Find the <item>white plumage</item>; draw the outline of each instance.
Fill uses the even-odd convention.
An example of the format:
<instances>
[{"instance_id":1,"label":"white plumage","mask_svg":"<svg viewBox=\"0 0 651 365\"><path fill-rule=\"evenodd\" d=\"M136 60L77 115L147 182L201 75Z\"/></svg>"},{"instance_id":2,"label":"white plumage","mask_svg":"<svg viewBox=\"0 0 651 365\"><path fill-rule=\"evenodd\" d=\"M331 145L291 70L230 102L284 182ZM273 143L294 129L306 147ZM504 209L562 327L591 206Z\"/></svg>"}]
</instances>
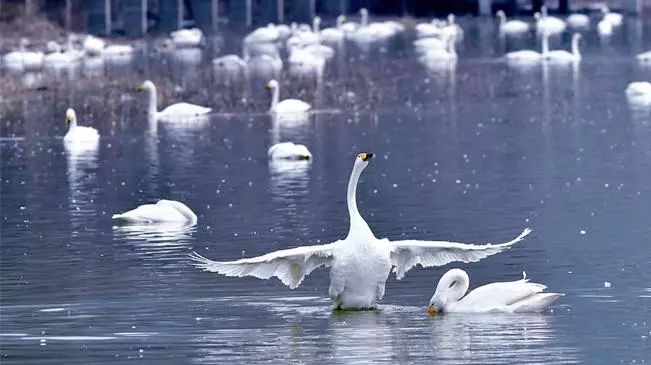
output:
<instances>
[{"instance_id":1,"label":"white plumage","mask_svg":"<svg viewBox=\"0 0 651 365\"><path fill-rule=\"evenodd\" d=\"M68 131L64 137L64 142L68 145L81 145L79 144L91 145L93 146L97 144L99 140L99 134L97 130L91 127L78 126L77 119L75 111L70 107L66 112L66 119L69 125Z\"/></svg>"},{"instance_id":2,"label":"white plumage","mask_svg":"<svg viewBox=\"0 0 651 365\"><path fill-rule=\"evenodd\" d=\"M528 23L518 20L512 20L508 21L505 14L503 10L498 10L496 14L499 19L499 30L501 33L515 35L524 33L529 31L530 26Z\"/></svg>"},{"instance_id":3,"label":"white plumage","mask_svg":"<svg viewBox=\"0 0 651 365\"><path fill-rule=\"evenodd\" d=\"M268 153L268 157L273 160L308 160L312 158L312 154L305 145L299 144L295 144L292 142L284 142L275 144L269 148Z\"/></svg>"},{"instance_id":4,"label":"white plumage","mask_svg":"<svg viewBox=\"0 0 651 365\"><path fill-rule=\"evenodd\" d=\"M176 222L185 222L192 224L197 223L197 216L191 209L181 202L169 200L160 200L155 204L148 204L142 205L134 209L120 214L116 214L111 217L129 223L153 223Z\"/></svg>"},{"instance_id":5,"label":"white plumage","mask_svg":"<svg viewBox=\"0 0 651 365\"><path fill-rule=\"evenodd\" d=\"M161 111L157 111L157 93L155 85L151 81L147 80L138 89L138 91L147 91L149 95L148 113L150 118L152 118L163 121L185 121L189 119L195 119L209 113L213 110L210 108L184 102L171 105Z\"/></svg>"},{"instance_id":6,"label":"white plumage","mask_svg":"<svg viewBox=\"0 0 651 365\"><path fill-rule=\"evenodd\" d=\"M279 102L279 85L276 80L272 80L267 83L267 88L272 91L272 99L270 108L270 112L280 114L299 114L308 112L311 108L310 104L298 99L285 99Z\"/></svg>"},{"instance_id":7,"label":"white plumage","mask_svg":"<svg viewBox=\"0 0 651 365\"><path fill-rule=\"evenodd\" d=\"M195 47L200 45L203 38L203 34L201 30L197 28L193 28L189 29L182 29L171 32L170 35L172 41L176 47Z\"/></svg>"},{"instance_id":8,"label":"white plumage","mask_svg":"<svg viewBox=\"0 0 651 365\"><path fill-rule=\"evenodd\" d=\"M515 281L491 283L477 288L466 294L469 286L469 278L466 272L460 269L451 269L443 275L438 284L436 290L429 303L428 312L432 314L443 312L480 313L491 312L505 312L509 313L524 312L539 312L545 309L563 294L555 293L542 293L547 288L543 284L530 283L523 272L523 279Z\"/></svg>"},{"instance_id":9,"label":"white plumage","mask_svg":"<svg viewBox=\"0 0 651 365\"><path fill-rule=\"evenodd\" d=\"M407 240L393 241L376 238L358 211L356 201L357 181L374 154L363 153L357 156L348 185L347 200L350 222L349 232L346 238L329 244L313 246L306 246L273 252L258 257L222 262L209 260L194 252L190 257L200 269L235 277L250 276L265 279L276 277L291 288L296 288L309 273L321 266L330 267L330 278L329 295L335 309L354 308L372 308L384 295L385 283L392 268L399 280L407 271L418 264L424 267L437 266L456 261L473 262L507 249L524 238L531 231L527 229L513 241L497 245L470 245L456 242Z\"/></svg>"}]
</instances>

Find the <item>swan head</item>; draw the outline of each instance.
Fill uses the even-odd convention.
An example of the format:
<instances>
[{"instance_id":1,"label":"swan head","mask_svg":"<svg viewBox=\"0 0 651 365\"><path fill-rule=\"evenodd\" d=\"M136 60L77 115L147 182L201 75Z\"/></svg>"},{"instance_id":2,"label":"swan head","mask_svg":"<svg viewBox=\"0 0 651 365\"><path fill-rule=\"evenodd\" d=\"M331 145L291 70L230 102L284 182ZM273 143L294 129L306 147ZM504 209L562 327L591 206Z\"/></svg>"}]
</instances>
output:
<instances>
[{"instance_id":1,"label":"swan head","mask_svg":"<svg viewBox=\"0 0 651 365\"><path fill-rule=\"evenodd\" d=\"M582 35L579 33L574 33L572 39L575 42L577 42L582 39Z\"/></svg>"},{"instance_id":2,"label":"swan head","mask_svg":"<svg viewBox=\"0 0 651 365\"><path fill-rule=\"evenodd\" d=\"M454 24L455 22L455 15L451 13L447 16L448 24Z\"/></svg>"},{"instance_id":3,"label":"swan head","mask_svg":"<svg viewBox=\"0 0 651 365\"><path fill-rule=\"evenodd\" d=\"M137 88L137 91L151 91L155 89L154 83L152 81L148 80L147 80Z\"/></svg>"},{"instance_id":4,"label":"swan head","mask_svg":"<svg viewBox=\"0 0 651 365\"><path fill-rule=\"evenodd\" d=\"M541 14L539 12L535 12L533 16L535 20L540 20L541 18Z\"/></svg>"},{"instance_id":5,"label":"swan head","mask_svg":"<svg viewBox=\"0 0 651 365\"><path fill-rule=\"evenodd\" d=\"M505 18L506 16L503 10L499 10L496 12L496 16L501 19Z\"/></svg>"},{"instance_id":6,"label":"swan head","mask_svg":"<svg viewBox=\"0 0 651 365\"><path fill-rule=\"evenodd\" d=\"M460 269L451 269L442 276L437 286L434 294L430 300L429 305L427 310L430 315L435 315L444 311L448 305L457 301L464 295L467 290L469 283L469 278L466 272Z\"/></svg>"},{"instance_id":7,"label":"swan head","mask_svg":"<svg viewBox=\"0 0 651 365\"><path fill-rule=\"evenodd\" d=\"M75 111L71 108L68 108L66 112L66 120L69 126L75 126L77 123L77 119Z\"/></svg>"},{"instance_id":8,"label":"swan head","mask_svg":"<svg viewBox=\"0 0 651 365\"><path fill-rule=\"evenodd\" d=\"M367 16L368 14L368 10L365 8L361 8L359 11L360 16Z\"/></svg>"},{"instance_id":9,"label":"swan head","mask_svg":"<svg viewBox=\"0 0 651 365\"><path fill-rule=\"evenodd\" d=\"M339 15L336 19L336 24L339 26L345 22L346 20L346 19L345 15Z\"/></svg>"},{"instance_id":10,"label":"swan head","mask_svg":"<svg viewBox=\"0 0 651 365\"><path fill-rule=\"evenodd\" d=\"M374 156L374 155L375 154L371 153L362 152L357 155L355 162L355 169L359 169L358 168L362 170L367 167L370 161Z\"/></svg>"},{"instance_id":11,"label":"swan head","mask_svg":"<svg viewBox=\"0 0 651 365\"><path fill-rule=\"evenodd\" d=\"M268 82L266 86L267 89L272 90L277 89L279 85L277 81L274 79Z\"/></svg>"}]
</instances>

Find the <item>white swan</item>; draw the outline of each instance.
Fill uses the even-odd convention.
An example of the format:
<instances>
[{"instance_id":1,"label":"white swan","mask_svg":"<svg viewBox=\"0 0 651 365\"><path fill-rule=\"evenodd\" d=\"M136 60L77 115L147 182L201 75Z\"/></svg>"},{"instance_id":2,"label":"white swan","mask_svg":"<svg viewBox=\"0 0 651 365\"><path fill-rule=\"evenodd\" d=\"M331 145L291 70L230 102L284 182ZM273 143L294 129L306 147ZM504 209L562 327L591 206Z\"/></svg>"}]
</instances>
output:
<instances>
[{"instance_id":1,"label":"white swan","mask_svg":"<svg viewBox=\"0 0 651 365\"><path fill-rule=\"evenodd\" d=\"M72 66L76 64L81 60L76 55L74 51L63 52L60 45L57 43L53 43L47 47L53 51L44 56L43 63L44 67L49 68L59 68Z\"/></svg>"},{"instance_id":2,"label":"white swan","mask_svg":"<svg viewBox=\"0 0 651 365\"><path fill-rule=\"evenodd\" d=\"M373 157L372 153L361 153L356 158L347 189L347 200L350 223L349 231L346 238L329 244L299 247L277 251L256 257L227 262L213 261L194 253L190 256L199 268L229 276L252 276L262 279L268 279L275 276L291 288L296 288L309 273L321 266L330 266L330 278L329 295L335 309L358 308L373 308L384 295L385 283L392 269L398 279L402 278L408 270L419 264L424 267L440 266L455 261L474 262L504 250L523 239L530 231L526 230L514 240L501 244L472 245L452 242L408 240L390 241L386 239L377 239L358 211L356 201L356 194L358 179Z\"/></svg>"},{"instance_id":3,"label":"white swan","mask_svg":"<svg viewBox=\"0 0 651 365\"><path fill-rule=\"evenodd\" d=\"M563 295L558 293L542 293L547 287L541 284L530 283L523 271L523 279L515 281L491 283L477 288L466 294L469 287L469 278L466 272L460 269L451 269L443 275L438 284L435 293L429 302L428 311L431 315L441 312L477 313L496 312L518 313L527 312L540 312L547 308L550 304Z\"/></svg>"},{"instance_id":4,"label":"white swan","mask_svg":"<svg viewBox=\"0 0 651 365\"><path fill-rule=\"evenodd\" d=\"M138 87L137 91L146 91L149 97L148 112L149 117L155 119L163 121L170 121L182 119L199 117L210 113L213 109L197 105L186 103L178 103L170 105L161 111L157 111L157 89L152 81L148 80Z\"/></svg>"},{"instance_id":5,"label":"white swan","mask_svg":"<svg viewBox=\"0 0 651 365\"><path fill-rule=\"evenodd\" d=\"M106 44L105 40L100 39L91 35L87 35L84 40L82 46L84 50L88 55L95 56L99 56L101 55Z\"/></svg>"},{"instance_id":6,"label":"white swan","mask_svg":"<svg viewBox=\"0 0 651 365\"><path fill-rule=\"evenodd\" d=\"M175 222L185 222L192 224L197 223L197 216L191 209L181 202L170 200L160 200L155 204L148 204L142 205L132 210L119 214L114 214L111 218L130 223L152 223Z\"/></svg>"},{"instance_id":7,"label":"white swan","mask_svg":"<svg viewBox=\"0 0 651 365\"><path fill-rule=\"evenodd\" d=\"M416 40L412 42L415 48L416 52L420 53L424 53L430 50L439 49L448 49L448 38L442 38L428 37L426 38L421 38Z\"/></svg>"},{"instance_id":8,"label":"white swan","mask_svg":"<svg viewBox=\"0 0 651 365\"><path fill-rule=\"evenodd\" d=\"M447 49L433 48L429 49L419 57L419 61L426 64L438 63L448 61L456 61L457 55L455 48L455 41L454 37L448 36L446 40L447 44Z\"/></svg>"},{"instance_id":9,"label":"white swan","mask_svg":"<svg viewBox=\"0 0 651 365\"><path fill-rule=\"evenodd\" d=\"M281 114L286 113L305 113L310 110L311 106L307 103L301 100L295 99L285 99L279 102L279 84L276 80L272 80L265 86L272 91L272 98L270 107L269 111L273 113L277 113Z\"/></svg>"},{"instance_id":10,"label":"white swan","mask_svg":"<svg viewBox=\"0 0 651 365\"><path fill-rule=\"evenodd\" d=\"M321 80L325 67L326 60L325 59L314 54L303 50L304 49L295 49L290 54L288 58L289 69L290 73L298 75L314 75Z\"/></svg>"},{"instance_id":11,"label":"white swan","mask_svg":"<svg viewBox=\"0 0 651 365\"><path fill-rule=\"evenodd\" d=\"M30 71L40 70L43 66L44 60L44 55L42 52L30 51L26 50L29 41L23 37L20 41L19 50L13 51L6 54L3 58L3 62L6 67L12 69Z\"/></svg>"},{"instance_id":12,"label":"white swan","mask_svg":"<svg viewBox=\"0 0 651 365\"><path fill-rule=\"evenodd\" d=\"M112 57L124 57L122 56L131 57L133 54L135 49L132 45L124 44L114 44L105 47L102 51L102 56L111 58Z\"/></svg>"},{"instance_id":13,"label":"white swan","mask_svg":"<svg viewBox=\"0 0 651 365\"><path fill-rule=\"evenodd\" d=\"M613 12L612 13L608 7L608 6L605 5L601 7L601 11L603 15L603 19L612 24L613 28L614 27L622 26L621 25L623 21L623 15L619 13Z\"/></svg>"},{"instance_id":14,"label":"white swan","mask_svg":"<svg viewBox=\"0 0 651 365\"><path fill-rule=\"evenodd\" d=\"M330 43L339 43L343 41L345 36L343 29L342 31L342 26L345 20L346 19L344 15L339 15L336 20L336 26L334 27L324 29L320 31L320 38L323 42Z\"/></svg>"},{"instance_id":15,"label":"white swan","mask_svg":"<svg viewBox=\"0 0 651 365\"><path fill-rule=\"evenodd\" d=\"M449 14L447 18L447 25L443 27L442 32L443 35L452 36L456 38L454 39L461 39L463 36L463 29L456 23L455 19L456 19L454 14Z\"/></svg>"},{"instance_id":16,"label":"white swan","mask_svg":"<svg viewBox=\"0 0 651 365\"><path fill-rule=\"evenodd\" d=\"M267 26L257 28L246 36L243 41L245 44L260 43L271 43L275 42L279 39L280 35L279 29L272 24L268 24Z\"/></svg>"},{"instance_id":17,"label":"white swan","mask_svg":"<svg viewBox=\"0 0 651 365\"><path fill-rule=\"evenodd\" d=\"M503 10L499 10L495 13L499 20L499 30L501 33L513 35L521 34L529 31L530 25L524 21L516 20L512 20L508 21L505 14Z\"/></svg>"},{"instance_id":18,"label":"white swan","mask_svg":"<svg viewBox=\"0 0 651 365\"><path fill-rule=\"evenodd\" d=\"M579 28L585 28L589 27L590 19L587 15L579 13L574 13L569 15L566 19L567 24L571 27L576 29Z\"/></svg>"},{"instance_id":19,"label":"white swan","mask_svg":"<svg viewBox=\"0 0 651 365\"><path fill-rule=\"evenodd\" d=\"M651 49L650 51L644 52L637 55L636 58L639 62L651 62Z\"/></svg>"},{"instance_id":20,"label":"white swan","mask_svg":"<svg viewBox=\"0 0 651 365\"><path fill-rule=\"evenodd\" d=\"M195 47L200 46L203 38L203 34L201 30L197 28L192 28L190 29L181 29L174 31L170 32L170 37L173 43L177 47Z\"/></svg>"},{"instance_id":21,"label":"white swan","mask_svg":"<svg viewBox=\"0 0 651 365\"><path fill-rule=\"evenodd\" d=\"M613 31L613 27L612 23L604 18L598 22L597 27L598 32L600 36L605 37L607 37L611 35Z\"/></svg>"},{"instance_id":22,"label":"white swan","mask_svg":"<svg viewBox=\"0 0 651 365\"><path fill-rule=\"evenodd\" d=\"M69 125L68 130L64 138L64 143L69 144L97 144L100 137L98 132L95 128L82 126L79 126L77 122L77 117L75 112L72 108L68 108L66 112L66 119Z\"/></svg>"},{"instance_id":23,"label":"white swan","mask_svg":"<svg viewBox=\"0 0 651 365\"><path fill-rule=\"evenodd\" d=\"M561 19L556 17L548 16L547 8L544 4L541 8L542 15L539 13L535 13L534 17L536 20L536 27L538 32L542 34L555 34L562 33L566 28L566 23Z\"/></svg>"},{"instance_id":24,"label":"white swan","mask_svg":"<svg viewBox=\"0 0 651 365\"><path fill-rule=\"evenodd\" d=\"M305 145L299 144L295 144L292 142L284 142L275 144L269 148L268 153L268 157L273 160L310 160L312 157L312 155Z\"/></svg>"},{"instance_id":25,"label":"white swan","mask_svg":"<svg viewBox=\"0 0 651 365\"><path fill-rule=\"evenodd\" d=\"M626 90L626 94L629 100L630 101L637 104L651 104L651 82L632 82L627 86Z\"/></svg>"},{"instance_id":26,"label":"white swan","mask_svg":"<svg viewBox=\"0 0 651 365\"><path fill-rule=\"evenodd\" d=\"M579 48L579 42L581 38L581 34L575 32L572 37L571 52L564 50L554 50L550 51L543 55L543 59L550 62L555 63L562 63L577 62L581 60L581 56Z\"/></svg>"},{"instance_id":27,"label":"white swan","mask_svg":"<svg viewBox=\"0 0 651 365\"><path fill-rule=\"evenodd\" d=\"M431 22L420 23L415 26L416 33L419 38L432 37L439 36L441 35L446 24L445 22L439 19L434 18Z\"/></svg>"}]
</instances>

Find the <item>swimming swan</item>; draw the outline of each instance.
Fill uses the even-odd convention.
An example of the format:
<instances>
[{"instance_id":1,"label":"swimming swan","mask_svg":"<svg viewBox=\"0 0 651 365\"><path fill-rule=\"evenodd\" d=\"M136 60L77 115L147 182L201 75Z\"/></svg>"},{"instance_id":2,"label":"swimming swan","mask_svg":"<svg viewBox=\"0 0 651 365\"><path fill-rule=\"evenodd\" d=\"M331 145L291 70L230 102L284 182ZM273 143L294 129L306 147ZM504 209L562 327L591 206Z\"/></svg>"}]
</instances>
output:
<instances>
[{"instance_id":1,"label":"swimming swan","mask_svg":"<svg viewBox=\"0 0 651 365\"><path fill-rule=\"evenodd\" d=\"M299 144L295 144L291 142L284 142L275 144L269 148L268 153L268 157L273 160L310 160L312 157L312 155L305 145Z\"/></svg>"},{"instance_id":2,"label":"swimming swan","mask_svg":"<svg viewBox=\"0 0 651 365\"><path fill-rule=\"evenodd\" d=\"M523 271L523 279L515 281L491 283L477 288L466 294L469 287L469 277L465 271L460 269L451 269L443 275L438 284L436 290L429 303L428 312L432 315L441 312L451 312L474 313L497 312L517 313L526 312L539 312L547 308L550 304L563 295L558 293L542 293L547 287L541 284L530 283Z\"/></svg>"},{"instance_id":3,"label":"swimming swan","mask_svg":"<svg viewBox=\"0 0 651 365\"><path fill-rule=\"evenodd\" d=\"M578 33L574 33L572 37L572 41L571 45L572 53L565 50L554 50L550 51L543 55L544 60L554 63L562 63L577 62L581 60L581 56L579 48L579 42L582 36Z\"/></svg>"},{"instance_id":4,"label":"swimming swan","mask_svg":"<svg viewBox=\"0 0 651 365\"><path fill-rule=\"evenodd\" d=\"M324 29L320 31L320 38L323 42L330 43L339 43L343 41L345 36L342 26L346 19L344 15L339 15L336 20L336 26L334 27Z\"/></svg>"},{"instance_id":5,"label":"swimming swan","mask_svg":"<svg viewBox=\"0 0 651 365\"><path fill-rule=\"evenodd\" d=\"M590 19L587 15L579 13L573 13L568 16L566 20L567 24L568 24L573 28L587 28L589 25Z\"/></svg>"},{"instance_id":6,"label":"swimming swan","mask_svg":"<svg viewBox=\"0 0 651 365\"><path fill-rule=\"evenodd\" d=\"M534 17L536 20L536 27L538 32L542 34L557 34L563 32L566 28L566 23L562 20L560 18L549 16L548 15L547 7L543 5L541 8L542 15L539 13L535 13Z\"/></svg>"},{"instance_id":7,"label":"swimming swan","mask_svg":"<svg viewBox=\"0 0 651 365\"><path fill-rule=\"evenodd\" d=\"M498 10L496 15L499 19L499 30L501 33L514 35L524 33L529 30L529 24L523 21L517 20L512 20L508 21L505 14L503 10Z\"/></svg>"},{"instance_id":8,"label":"swimming swan","mask_svg":"<svg viewBox=\"0 0 651 365\"><path fill-rule=\"evenodd\" d=\"M64 137L64 143L69 144L96 144L100 137L98 132L95 128L82 126L79 126L77 122L77 117L75 112L72 108L68 108L66 112L66 119L69 126L68 131Z\"/></svg>"},{"instance_id":9,"label":"swimming swan","mask_svg":"<svg viewBox=\"0 0 651 365\"><path fill-rule=\"evenodd\" d=\"M29 42L26 38L22 38L20 41L19 49L6 54L3 59L5 67L12 69L32 71L38 70L42 68L44 60L44 54L41 52L25 50Z\"/></svg>"},{"instance_id":10,"label":"swimming swan","mask_svg":"<svg viewBox=\"0 0 651 365\"><path fill-rule=\"evenodd\" d=\"M523 239L531 231L527 229L514 240L501 244L474 245L442 241L398 240L377 239L358 211L356 200L356 193L359 177L373 157L373 153L361 153L356 157L347 190L347 201L350 223L349 233L345 239L322 245L304 246L272 252L261 256L225 262L213 261L203 257L195 252L190 255L196 266L204 270L237 277L251 276L263 279L268 279L275 276L292 289L297 287L307 275L320 266L330 267L330 278L329 295L335 309L357 308L362 309L375 307L377 300L382 299L385 289L385 283L392 269L398 279L403 278L406 272L416 265L425 267L440 266L454 261L475 262L504 250Z\"/></svg>"},{"instance_id":11,"label":"swimming swan","mask_svg":"<svg viewBox=\"0 0 651 365\"><path fill-rule=\"evenodd\" d=\"M151 223L174 222L186 222L192 224L197 223L197 216L191 209L181 202L170 200L160 200L155 204L148 204L142 205L132 210L119 214L113 214L112 219L121 220L128 223Z\"/></svg>"},{"instance_id":12,"label":"swimming swan","mask_svg":"<svg viewBox=\"0 0 651 365\"><path fill-rule=\"evenodd\" d=\"M148 115L151 118L164 121L169 121L175 119L182 118L186 119L205 115L211 112L211 108L204 107L197 105L186 103L179 103L173 104L161 111L157 111L157 89L152 81L148 80L138 87L137 91L147 91L149 95Z\"/></svg>"},{"instance_id":13,"label":"swimming swan","mask_svg":"<svg viewBox=\"0 0 651 365\"><path fill-rule=\"evenodd\" d=\"M266 87L272 91L272 98L270 107L269 111L273 113L305 113L311 108L310 104L298 99L285 99L279 102L279 84L276 80L272 80L267 83Z\"/></svg>"},{"instance_id":14,"label":"swimming swan","mask_svg":"<svg viewBox=\"0 0 651 365\"><path fill-rule=\"evenodd\" d=\"M200 46L203 38L203 34L201 30L197 28L193 28L189 29L181 29L171 32L170 36L174 45L177 47L195 47Z\"/></svg>"},{"instance_id":15,"label":"swimming swan","mask_svg":"<svg viewBox=\"0 0 651 365\"><path fill-rule=\"evenodd\" d=\"M613 27L617 27L621 25L623 20L623 15L619 13L613 12L612 13L608 7L608 6L605 5L601 7L601 11L603 15L603 19L610 23Z\"/></svg>"}]
</instances>

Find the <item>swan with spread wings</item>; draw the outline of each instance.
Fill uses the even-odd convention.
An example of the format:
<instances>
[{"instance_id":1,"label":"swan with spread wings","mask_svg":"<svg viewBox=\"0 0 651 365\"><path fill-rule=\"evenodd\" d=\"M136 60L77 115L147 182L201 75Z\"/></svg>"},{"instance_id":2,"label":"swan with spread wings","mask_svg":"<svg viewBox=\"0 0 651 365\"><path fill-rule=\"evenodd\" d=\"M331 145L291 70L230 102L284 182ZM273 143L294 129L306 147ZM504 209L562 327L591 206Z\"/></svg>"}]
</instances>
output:
<instances>
[{"instance_id":1,"label":"swan with spread wings","mask_svg":"<svg viewBox=\"0 0 651 365\"><path fill-rule=\"evenodd\" d=\"M251 276L262 279L268 279L275 276L283 283L293 289L297 287L307 275L320 266L330 267L330 282L329 293L334 309L373 309L384 294L386 281L392 269L398 279L402 278L408 270L417 265L424 267L441 266L451 262L475 262L504 250L521 240L531 232L526 228L518 237L506 243L477 245L443 241L397 240L377 239L357 209L356 192L358 179L373 157L373 153L361 153L356 158L347 191L347 200L350 222L349 232L346 238L329 244L299 247L272 252L261 256L233 261L213 261L193 252L190 256L196 266L204 270L234 277Z\"/></svg>"}]
</instances>

